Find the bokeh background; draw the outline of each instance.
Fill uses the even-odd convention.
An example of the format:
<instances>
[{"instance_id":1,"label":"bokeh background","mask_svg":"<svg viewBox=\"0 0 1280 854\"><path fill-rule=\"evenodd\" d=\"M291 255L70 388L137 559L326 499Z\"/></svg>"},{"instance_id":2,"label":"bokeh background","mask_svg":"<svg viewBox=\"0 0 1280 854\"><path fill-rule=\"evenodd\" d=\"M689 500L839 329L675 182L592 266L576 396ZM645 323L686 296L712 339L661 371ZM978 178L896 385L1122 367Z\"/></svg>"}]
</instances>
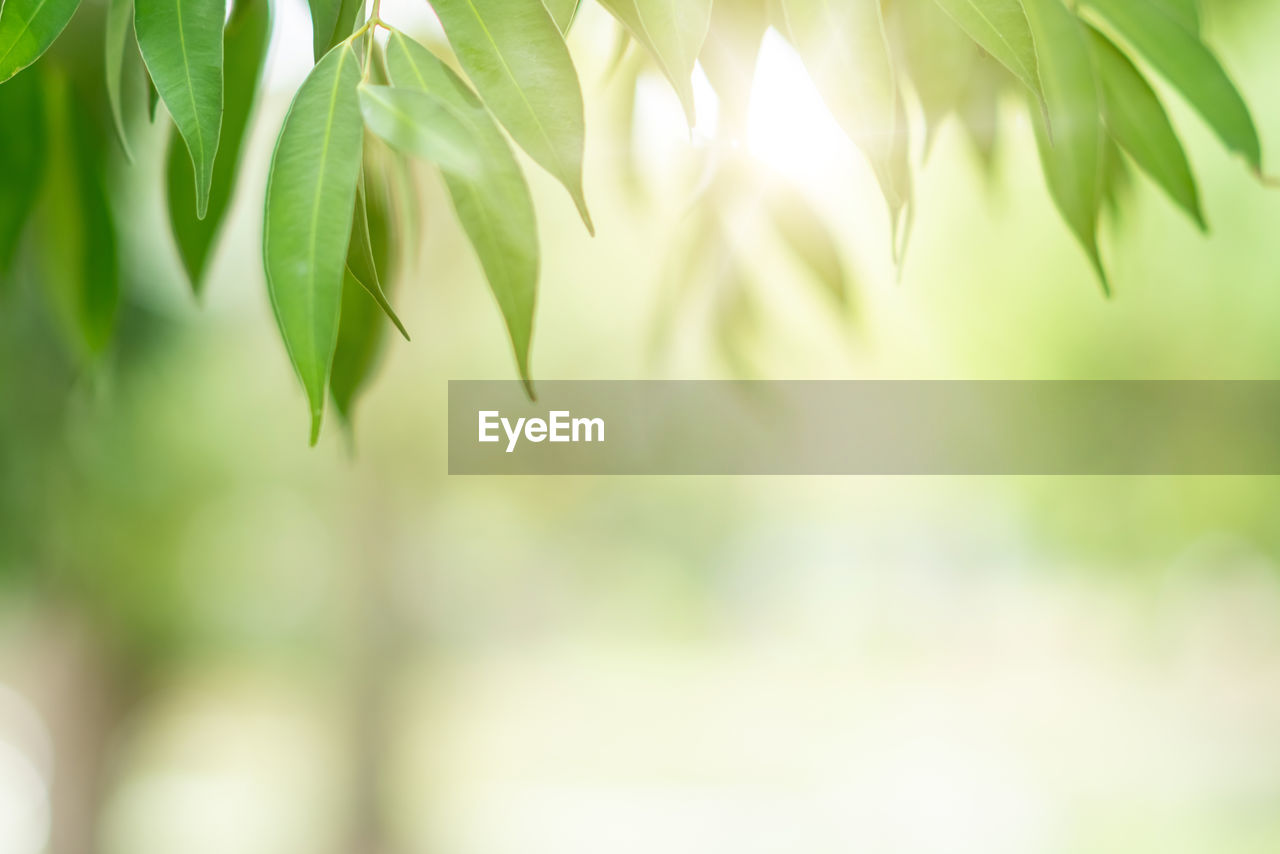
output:
<instances>
[{"instance_id":1,"label":"bokeh background","mask_svg":"<svg viewBox=\"0 0 1280 854\"><path fill-rule=\"evenodd\" d=\"M4 854L318 854L560 854L832 852L1273 852L1280 847L1280 486L1274 478L448 478L445 473L445 381L514 375L499 316L436 178L423 169L424 215L416 261L393 298L415 341L390 340L350 438L331 424L318 449L306 447L306 405L275 331L258 258L265 162L289 96L311 63L305 6L281 2L269 86L238 203L201 305L190 296L162 226L162 130L151 135L130 178L120 342L91 377L71 368L28 281L0 297L0 851ZM1117 294L1107 302L1046 196L1023 103L1003 104L995 162L987 164L953 125L943 130L920 176L917 227L901 274L893 267L884 213L868 168L838 130L781 38L766 39L743 146L718 150L714 94L700 82L700 122L691 139L674 96L656 74L641 76L633 128L617 119L628 92L609 71L613 29L590 5L570 38L588 99L588 188L600 234L588 239L562 189L530 167L546 253L533 365L539 378L1276 378L1280 356L1280 199L1224 154L1175 96L1166 99L1200 176L1213 234L1204 238L1141 177L1108 220L1104 244ZM1254 109L1271 162L1280 162L1280 5L1261 2L1207 2L1208 33ZM711 318L717 276L688 271L690 220L711 158L732 158L746 222L729 242L752 299L729 328ZM754 181L791 186L825 214L856 286L840 307L782 247L750 230ZM386 0L384 17L426 35L434 25L423 5Z\"/></svg>"}]
</instances>

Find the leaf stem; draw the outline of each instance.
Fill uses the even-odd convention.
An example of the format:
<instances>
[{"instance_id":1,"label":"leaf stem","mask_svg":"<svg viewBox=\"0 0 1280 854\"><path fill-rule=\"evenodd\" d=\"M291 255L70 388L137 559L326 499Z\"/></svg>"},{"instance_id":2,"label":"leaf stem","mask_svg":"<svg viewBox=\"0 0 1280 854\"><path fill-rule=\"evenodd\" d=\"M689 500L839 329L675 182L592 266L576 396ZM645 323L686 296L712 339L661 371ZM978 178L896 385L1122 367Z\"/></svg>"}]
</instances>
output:
<instances>
[{"instance_id":1,"label":"leaf stem","mask_svg":"<svg viewBox=\"0 0 1280 854\"><path fill-rule=\"evenodd\" d=\"M380 17L382 0L374 0L369 19L352 33L346 41L353 43L367 34L369 36L362 65L363 80L367 82L370 77L374 44L374 31L379 27L391 33L401 32Z\"/></svg>"}]
</instances>

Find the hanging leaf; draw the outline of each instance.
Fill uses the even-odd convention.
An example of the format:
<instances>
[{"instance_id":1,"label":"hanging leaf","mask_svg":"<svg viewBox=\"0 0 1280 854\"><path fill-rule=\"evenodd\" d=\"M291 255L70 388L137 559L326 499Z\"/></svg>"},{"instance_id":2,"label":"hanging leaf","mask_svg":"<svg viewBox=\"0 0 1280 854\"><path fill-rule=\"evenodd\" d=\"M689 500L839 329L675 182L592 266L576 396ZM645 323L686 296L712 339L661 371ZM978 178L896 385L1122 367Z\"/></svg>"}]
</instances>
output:
<instances>
[{"instance_id":1,"label":"hanging leaf","mask_svg":"<svg viewBox=\"0 0 1280 854\"><path fill-rule=\"evenodd\" d=\"M1102 204L1118 222L1123 216L1123 198L1132 187L1133 179L1132 173L1124 154L1115 140L1109 136L1104 143L1101 156L1101 183L1100 196Z\"/></svg>"},{"instance_id":2,"label":"hanging leaf","mask_svg":"<svg viewBox=\"0 0 1280 854\"><path fill-rule=\"evenodd\" d=\"M41 236L37 260L41 280L78 359L91 364L107 349L114 328L119 298L118 252L114 224L106 193L103 140L88 118L90 111L61 72L45 74L44 98L48 115L47 168L38 217Z\"/></svg>"},{"instance_id":3,"label":"hanging leaf","mask_svg":"<svg viewBox=\"0 0 1280 854\"><path fill-rule=\"evenodd\" d=\"M0 7L0 84L37 60L59 36L78 8L79 0L5 0Z\"/></svg>"},{"instance_id":4,"label":"hanging leaf","mask_svg":"<svg viewBox=\"0 0 1280 854\"><path fill-rule=\"evenodd\" d=\"M762 332L761 309L752 291L752 279L740 260L730 254L722 260L716 273L713 324L713 342L730 375L739 380L758 378L761 372L753 356L758 351Z\"/></svg>"},{"instance_id":5,"label":"hanging leaf","mask_svg":"<svg viewBox=\"0 0 1280 854\"><path fill-rule=\"evenodd\" d=\"M356 399L374 372L378 356L385 340L384 311L369 290L360 283L349 264L344 282L341 317L331 379L331 394L338 412L348 427L352 427ZM366 144L363 179L365 207L362 217L366 225L368 259L382 282L391 288L399 274L400 250L396 217L397 206L392 181L386 170L386 158L376 157L373 144ZM383 302L387 299L379 287Z\"/></svg>"},{"instance_id":6,"label":"hanging leaf","mask_svg":"<svg viewBox=\"0 0 1280 854\"><path fill-rule=\"evenodd\" d=\"M374 249L371 223L370 202L366 188L365 169L362 173L358 185L346 265L347 273L355 278L356 282L365 289L378 307L396 327L406 341L411 340L408 332L390 304L382 285L382 277L379 272L380 267L385 269L385 263L379 261Z\"/></svg>"},{"instance_id":7,"label":"hanging leaf","mask_svg":"<svg viewBox=\"0 0 1280 854\"><path fill-rule=\"evenodd\" d=\"M353 33L364 8L364 0L309 0L313 29L313 55L316 62L327 53Z\"/></svg>"},{"instance_id":8,"label":"hanging leaf","mask_svg":"<svg viewBox=\"0 0 1280 854\"><path fill-rule=\"evenodd\" d=\"M264 260L270 297L289 355L308 395L311 411L311 443L318 439L330 369L337 338L345 264L361 158L363 134L357 90L361 76L358 57L349 42L333 49L314 67L295 96L278 139L269 172L264 225Z\"/></svg>"},{"instance_id":9,"label":"hanging leaf","mask_svg":"<svg viewBox=\"0 0 1280 854\"><path fill-rule=\"evenodd\" d=\"M782 240L822 286L824 291L840 306L847 306L851 302L852 291L846 269L840 254L839 243L821 216L801 193L789 187L779 187L771 191L766 199L766 209L773 224Z\"/></svg>"},{"instance_id":10,"label":"hanging leaf","mask_svg":"<svg viewBox=\"0 0 1280 854\"><path fill-rule=\"evenodd\" d=\"M983 49L1003 65L1034 94L1043 111L1045 94L1042 85L1035 44L1022 0L936 0L937 4Z\"/></svg>"},{"instance_id":11,"label":"hanging leaf","mask_svg":"<svg viewBox=\"0 0 1280 854\"><path fill-rule=\"evenodd\" d=\"M339 330L330 382L333 401L340 418L349 431L353 429L354 410L357 398L373 374L379 354L385 342L384 314L366 288L362 286L348 269L344 273Z\"/></svg>"},{"instance_id":12,"label":"hanging leaf","mask_svg":"<svg viewBox=\"0 0 1280 854\"><path fill-rule=\"evenodd\" d=\"M338 26L343 0L307 0L312 23L313 47L313 58L317 62L323 57L329 48L332 37Z\"/></svg>"},{"instance_id":13,"label":"hanging leaf","mask_svg":"<svg viewBox=\"0 0 1280 854\"><path fill-rule=\"evenodd\" d=\"M959 107L959 117L963 128L974 148L988 180L994 179L999 133L999 115L1000 99L1008 76L1002 72L995 62L983 55L975 62Z\"/></svg>"},{"instance_id":14,"label":"hanging leaf","mask_svg":"<svg viewBox=\"0 0 1280 854\"><path fill-rule=\"evenodd\" d=\"M147 68L159 94L186 143L193 164L197 218L203 218L207 211L223 113L223 29L225 13L224 0L135 0L135 29L139 46Z\"/></svg>"},{"instance_id":15,"label":"hanging leaf","mask_svg":"<svg viewBox=\"0 0 1280 854\"><path fill-rule=\"evenodd\" d=\"M482 155L486 168L480 175L456 174L444 169L445 181L461 224L477 254L506 323L521 376L532 397L529 356L540 263L540 253L534 209L524 177L502 133L477 98L460 78L426 49L398 33L392 33L386 49L392 85L428 93L455 106L456 115L467 119L456 126L468 128L471 148Z\"/></svg>"},{"instance_id":16,"label":"hanging leaf","mask_svg":"<svg viewBox=\"0 0 1280 854\"><path fill-rule=\"evenodd\" d=\"M160 97L154 82L151 78L148 71L145 75L148 91L148 114L150 122L154 125L156 118Z\"/></svg>"},{"instance_id":17,"label":"hanging leaf","mask_svg":"<svg viewBox=\"0 0 1280 854\"><path fill-rule=\"evenodd\" d=\"M896 238L901 212L908 206L911 194L910 176L906 161L906 126L878 3L859 2L836 4L820 0L777 0L783 31L796 47L829 108L847 134L866 155L874 169L891 213Z\"/></svg>"},{"instance_id":18,"label":"hanging leaf","mask_svg":"<svg viewBox=\"0 0 1280 854\"><path fill-rule=\"evenodd\" d=\"M1109 133L1148 175L1205 231L1206 226L1195 181L1186 154L1157 95L1132 62L1112 43L1098 31L1090 28L1090 43L1102 95L1103 114Z\"/></svg>"},{"instance_id":19,"label":"hanging leaf","mask_svg":"<svg viewBox=\"0 0 1280 854\"><path fill-rule=\"evenodd\" d=\"M584 115L579 81L563 38L541 0L435 0L433 5L461 66L475 85L484 102L522 148L568 189L589 232L594 232L583 190Z\"/></svg>"},{"instance_id":20,"label":"hanging leaf","mask_svg":"<svg viewBox=\"0 0 1280 854\"><path fill-rule=\"evenodd\" d=\"M575 19L580 6L580 0L544 0L544 4L562 34L567 36Z\"/></svg>"},{"instance_id":21,"label":"hanging leaf","mask_svg":"<svg viewBox=\"0 0 1280 854\"><path fill-rule=\"evenodd\" d=\"M378 223L379 210L373 209L379 205L386 209L380 212L389 216L392 205L390 198L374 198L372 193L381 192L387 196L391 195L387 171L403 163L384 149L379 150L380 141L375 137L367 136L364 145L364 163L357 186L357 193L346 265L348 275L367 292L381 312L393 323L406 341L411 340L407 330L392 307L383 286L384 277L388 269L388 260L381 257L375 244L375 232L379 225L389 228L389 222ZM389 84L384 49L375 42L369 68L369 79L382 86ZM342 336L340 323L339 351L341 350ZM348 300L344 286L344 303ZM335 400L340 395L334 390ZM376 179L378 186L371 186Z\"/></svg>"},{"instance_id":22,"label":"hanging leaf","mask_svg":"<svg viewBox=\"0 0 1280 854\"><path fill-rule=\"evenodd\" d=\"M44 111L40 77L34 73L20 76L0 87L0 112L6 122L23 129L21 133L0 132L0 173L5 176L0 182L0 280L7 277L19 242L39 195L46 154Z\"/></svg>"},{"instance_id":23,"label":"hanging leaf","mask_svg":"<svg viewBox=\"0 0 1280 854\"><path fill-rule=\"evenodd\" d=\"M1034 123L1042 166L1051 195L1062 216L1089 256L1105 292L1110 292L1097 241L1098 214L1101 205L1102 171L1101 155L1106 138L1099 114L1100 104L1084 25L1058 0L1025 0L1025 7L1038 51L1040 73L1054 135L1052 141L1040 123Z\"/></svg>"},{"instance_id":24,"label":"hanging leaf","mask_svg":"<svg viewBox=\"0 0 1280 854\"><path fill-rule=\"evenodd\" d=\"M719 100L718 125L722 132L739 139L745 137L751 93L760 48L769 24L767 0L718 0L713 7L710 27L699 60L707 77Z\"/></svg>"},{"instance_id":25,"label":"hanging leaf","mask_svg":"<svg viewBox=\"0 0 1280 854\"><path fill-rule=\"evenodd\" d=\"M399 152L434 162L448 173L473 180L479 179L487 168L482 152L474 147L476 141L470 123L470 109L461 115L455 104L428 91L406 88L364 84L359 91L361 109L366 127Z\"/></svg>"},{"instance_id":26,"label":"hanging leaf","mask_svg":"<svg viewBox=\"0 0 1280 854\"><path fill-rule=\"evenodd\" d=\"M1243 98L1215 56L1192 30L1187 29L1169 10L1172 0L1137 2L1133 0L1087 0L1087 5L1098 13L1160 73L1168 80L1202 117L1230 150L1243 156L1255 171L1262 170L1261 146L1253 119Z\"/></svg>"},{"instance_id":27,"label":"hanging leaf","mask_svg":"<svg viewBox=\"0 0 1280 854\"><path fill-rule=\"evenodd\" d=\"M906 68L921 105L925 121L924 149L927 157L940 126L947 116L959 108L974 75L974 67L979 55L973 43L950 17L944 14L933 0L897 0L886 6L887 25L898 66Z\"/></svg>"},{"instance_id":28,"label":"hanging leaf","mask_svg":"<svg viewBox=\"0 0 1280 854\"><path fill-rule=\"evenodd\" d=\"M105 26L105 85L114 126L118 140L129 162L133 163L133 156L125 129L122 106L121 91L125 51L129 40L133 14L133 0L109 0Z\"/></svg>"},{"instance_id":29,"label":"hanging leaf","mask_svg":"<svg viewBox=\"0 0 1280 854\"><path fill-rule=\"evenodd\" d=\"M272 0L236 0L225 29L224 43L226 86L226 103L222 123L221 141L215 160L206 215L201 219L196 216L195 182L191 162L182 150L182 143L175 135L170 138L167 160L167 190L169 217L179 254L194 292L200 294L215 244L232 201L238 177L242 150L248 136L261 84L272 28Z\"/></svg>"},{"instance_id":30,"label":"hanging leaf","mask_svg":"<svg viewBox=\"0 0 1280 854\"><path fill-rule=\"evenodd\" d=\"M652 54L678 94L690 128L695 124L695 109L692 82L692 73L708 31L712 10L712 0L600 0L601 4Z\"/></svg>"}]
</instances>

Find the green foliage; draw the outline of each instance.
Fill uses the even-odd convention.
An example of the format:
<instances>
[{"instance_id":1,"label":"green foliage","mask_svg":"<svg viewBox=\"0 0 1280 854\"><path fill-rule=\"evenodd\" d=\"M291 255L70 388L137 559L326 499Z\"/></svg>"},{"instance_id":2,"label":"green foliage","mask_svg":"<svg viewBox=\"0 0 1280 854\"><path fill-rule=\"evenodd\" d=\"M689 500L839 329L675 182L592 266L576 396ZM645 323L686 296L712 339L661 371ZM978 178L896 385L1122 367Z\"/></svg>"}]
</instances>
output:
<instances>
[{"instance_id":1,"label":"green foliage","mask_svg":"<svg viewBox=\"0 0 1280 854\"><path fill-rule=\"evenodd\" d=\"M308 0L313 30L313 55L317 62L333 47L350 35L354 28L356 19L363 4L345 0Z\"/></svg>"},{"instance_id":2,"label":"green foliage","mask_svg":"<svg viewBox=\"0 0 1280 854\"><path fill-rule=\"evenodd\" d=\"M386 336L383 314L391 318L407 340L408 336L390 308L381 282L395 283L403 253L399 237L405 231L400 221L399 178L395 173L396 162L372 140L366 140L364 163L347 267L344 279L341 318L330 388L335 407L345 423L352 426L356 399L371 377Z\"/></svg>"},{"instance_id":3,"label":"green foliage","mask_svg":"<svg viewBox=\"0 0 1280 854\"><path fill-rule=\"evenodd\" d=\"M1024 9L1023 0L937 0L938 5L984 50L1001 63L1036 96L1044 99L1038 56L1039 51Z\"/></svg>"},{"instance_id":4,"label":"green foliage","mask_svg":"<svg viewBox=\"0 0 1280 854\"><path fill-rule=\"evenodd\" d=\"M534 210L525 179L503 135L473 92L442 62L424 48L399 34L393 34L387 51L390 79L396 87L428 93L451 105L458 119L457 128L467 133L469 147L482 154L488 169L474 176L444 168L444 178L461 223L475 249L507 325L521 376L532 390L529 357L539 269L539 248Z\"/></svg>"},{"instance_id":5,"label":"green foliage","mask_svg":"<svg viewBox=\"0 0 1280 854\"><path fill-rule=\"evenodd\" d=\"M1103 182L1102 156L1105 139L1100 112L1100 102L1084 25L1057 0L1024 0L1024 6L1037 48L1040 75L1051 128L1036 125L1037 145L1050 194L1064 219L1084 248L1095 268L1105 290L1110 290L1097 243L1098 217L1102 202Z\"/></svg>"},{"instance_id":6,"label":"green foliage","mask_svg":"<svg viewBox=\"0 0 1280 854\"><path fill-rule=\"evenodd\" d=\"M584 109L577 74L560 31L540 0L437 0L433 5L459 61L490 109L520 146L568 189L589 231L594 231L583 190L583 160L585 140Z\"/></svg>"},{"instance_id":7,"label":"green foliage","mask_svg":"<svg viewBox=\"0 0 1280 854\"><path fill-rule=\"evenodd\" d=\"M711 21L699 60L720 102L719 120L729 137L740 141L745 134L751 90L762 40L769 26L769 6L767 0L720 0L713 4Z\"/></svg>"},{"instance_id":8,"label":"green foliage","mask_svg":"<svg viewBox=\"0 0 1280 854\"><path fill-rule=\"evenodd\" d=\"M1247 105L1213 53L1205 46L1196 32L1184 27L1186 1L1138 2L1131 0L1087 0L1088 8L1096 11L1188 100L1229 149L1243 156L1254 170L1262 170L1260 141ZM1184 6L1182 16L1168 10Z\"/></svg>"},{"instance_id":9,"label":"green foliage","mask_svg":"<svg viewBox=\"0 0 1280 854\"><path fill-rule=\"evenodd\" d=\"M790 187L775 187L765 199L765 208L779 236L835 302L841 306L847 306L852 299L852 287L839 250L838 243L821 216L803 195Z\"/></svg>"},{"instance_id":10,"label":"green foliage","mask_svg":"<svg viewBox=\"0 0 1280 854\"><path fill-rule=\"evenodd\" d=\"M223 33L225 6L222 0L135 0L134 20L138 44L150 76L178 131L185 140L195 172L196 216L203 219L208 207L223 115Z\"/></svg>"},{"instance_id":11,"label":"green foliage","mask_svg":"<svg viewBox=\"0 0 1280 854\"><path fill-rule=\"evenodd\" d=\"M6 0L0 7L0 82L4 82L36 61L50 47L70 21L79 6L79 0Z\"/></svg>"},{"instance_id":12,"label":"green foliage","mask_svg":"<svg viewBox=\"0 0 1280 854\"><path fill-rule=\"evenodd\" d=\"M182 144L177 136L171 136L167 160L167 192L169 216L179 254L194 291L199 295L219 232L232 201L241 153L248 134L262 79L271 32L272 10L269 0L235 0L224 34L225 104L222 121L221 139L215 160L206 213L200 218L195 196L196 183L191 161L182 150Z\"/></svg>"},{"instance_id":13,"label":"green foliage","mask_svg":"<svg viewBox=\"0 0 1280 854\"><path fill-rule=\"evenodd\" d=\"M899 69L905 70L914 88L922 109L926 134L925 149L929 150L943 121L963 103L967 89L975 75L975 67L980 55L976 46L933 0L896 0L886 10L889 39Z\"/></svg>"},{"instance_id":14,"label":"green foliage","mask_svg":"<svg viewBox=\"0 0 1280 854\"><path fill-rule=\"evenodd\" d=\"M1092 56L1102 98L1103 116L1112 137L1203 230L1207 229L1200 203L1198 190L1185 153L1174 129L1157 95L1138 69L1117 47L1098 31L1090 28Z\"/></svg>"},{"instance_id":15,"label":"green foliage","mask_svg":"<svg viewBox=\"0 0 1280 854\"><path fill-rule=\"evenodd\" d=\"M601 0L602 4L624 25L630 34L650 51L679 96L690 127L695 123L695 106L691 79L694 67L709 27L712 10L712 0Z\"/></svg>"},{"instance_id":16,"label":"green foliage","mask_svg":"<svg viewBox=\"0 0 1280 854\"><path fill-rule=\"evenodd\" d=\"M382 279L379 268L386 269L388 260L379 258L375 251L370 209L374 205L370 202L367 188L366 167L361 173L358 186L345 272L363 289L381 311L395 326L407 342L411 340L408 331L393 309L383 288ZM342 361L335 357L335 369Z\"/></svg>"},{"instance_id":17,"label":"green foliage","mask_svg":"<svg viewBox=\"0 0 1280 854\"><path fill-rule=\"evenodd\" d=\"M562 34L567 35L575 19L580 6L580 0L546 0L545 5Z\"/></svg>"},{"instance_id":18,"label":"green foliage","mask_svg":"<svg viewBox=\"0 0 1280 854\"><path fill-rule=\"evenodd\" d=\"M811 75L837 119L853 141L862 149L875 171L886 200L896 234L911 198L911 178L907 160L907 127L895 70L891 60L879 3L834 4L825 0L777 0L779 26L800 52Z\"/></svg>"},{"instance_id":19,"label":"green foliage","mask_svg":"<svg viewBox=\"0 0 1280 854\"><path fill-rule=\"evenodd\" d=\"M893 230L892 254L901 261L912 221L916 157L929 151L943 123L956 120L989 166L999 145L1001 102L1010 91L1026 92L1049 195L1107 287L1098 235L1104 212L1121 206L1132 163L1203 229L1204 217L1194 171L1151 79L1156 74L1191 105L1224 144L1260 175L1262 147L1247 105L1203 35L1197 0L858 0L596 0L617 22L621 39L610 87L621 88L619 125L632 128L636 86L648 64L666 77L692 126L694 62L699 62L720 99L719 139L708 150L706 180L687 229L715 286L713 334L733 363L750 364L743 350L763 312L748 287L753 262L726 229L742 205L759 207L760 229L792 252L835 303L850 309L857 296L833 231L803 195L738 167L757 55L770 25L792 43L832 113L879 179ZM267 186L263 240L268 289L284 343L308 397L314 440L328 397L348 423L391 325L408 337L389 300L417 227L409 159L437 168L508 330L518 372L533 391L530 365L541 256L537 221L525 174L510 140L567 189L589 231L592 227L582 173L587 134L579 75L565 40L582 0L430 0L461 72L382 18L378 0L309 0L315 67L296 95L279 134ZM165 189L173 238L194 290L199 293L242 174L241 159L257 110L275 0L230 0L189 0L110 0L78 7L77 0L6 0L0 8L0 192L0 279L35 269L75 354L90 362L111 343L120 286L116 189L129 181L133 150L143 150L132 112L141 112L143 70L152 114L162 100L172 120Z\"/></svg>"},{"instance_id":20,"label":"green foliage","mask_svg":"<svg viewBox=\"0 0 1280 854\"><path fill-rule=\"evenodd\" d=\"M25 74L0 88L0 115L24 131L17 133L0 133L0 163L4 164L5 179L0 182L0 279L7 277L21 236L40 191L46 155L44 132L43 101L38 74Z\"/></svg>"},{"instance_id":21,"label":"green foliage","mask_svg":"<svg viewBox=\"0 0 1280 854\"><path fill-rule=\"evenodd\" d=\"M130 38L134 13L134 0L109 0L105 28L105 62L104 79L114 127L127 158L132 162L133 157L125 127L122 99L122 91L124 68L124 59Z\"/></svg>"},{"instance_id":22,"label":"green foliage","mask_svg":"<svg viewBox=\"0 0 1280 854\"><path fill-rule=\"evenodd\" d=\"M45 74L45 103L47 127L47 174L35 224L41 236L36 262L69 342L69 348L81 362L91 366L105 351L114 329L119 299L118 254L113 217L107 197L104 158L93 142L98 134L91 124L91 111L73 82L60 72Z\"/></svg>"},{"instance_id":23,"label":"green foliage","mask_svg":"<svg viewBox=\"0 0 1280 854\"><path fill-rule=\"evenodd\" d=\"M315 67L294 97L272 159L267 191L264 232L264 258L271 301L291 359L307 393L311 409L311 442L318 439L338 331L344 274L361 158L363 130L357 91L360 81L359 59L349 42L330 51Z\"/></svg>"}]
</instances>

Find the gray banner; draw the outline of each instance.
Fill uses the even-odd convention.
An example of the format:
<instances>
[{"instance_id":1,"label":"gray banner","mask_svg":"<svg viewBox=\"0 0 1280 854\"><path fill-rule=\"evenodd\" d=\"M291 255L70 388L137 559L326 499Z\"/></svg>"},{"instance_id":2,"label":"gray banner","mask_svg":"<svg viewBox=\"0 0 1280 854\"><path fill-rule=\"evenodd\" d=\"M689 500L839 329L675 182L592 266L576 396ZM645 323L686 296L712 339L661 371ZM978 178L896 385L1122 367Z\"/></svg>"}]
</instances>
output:
<instances>
[{"instance_id":1,"label":"gray banner","mask_svg":"<svg viewBox=\"0 0 1280 854\"><path fill-rule=\"evenodd\" d=\"M787 381L611 381L538 383L538 401L530 402L519 382L455 381L449 383L449 471L457 475L682 474L717 475L802 474L991 475L1044 474L1280 474L1280 381Z\"/></svg>"}]
</instances>

